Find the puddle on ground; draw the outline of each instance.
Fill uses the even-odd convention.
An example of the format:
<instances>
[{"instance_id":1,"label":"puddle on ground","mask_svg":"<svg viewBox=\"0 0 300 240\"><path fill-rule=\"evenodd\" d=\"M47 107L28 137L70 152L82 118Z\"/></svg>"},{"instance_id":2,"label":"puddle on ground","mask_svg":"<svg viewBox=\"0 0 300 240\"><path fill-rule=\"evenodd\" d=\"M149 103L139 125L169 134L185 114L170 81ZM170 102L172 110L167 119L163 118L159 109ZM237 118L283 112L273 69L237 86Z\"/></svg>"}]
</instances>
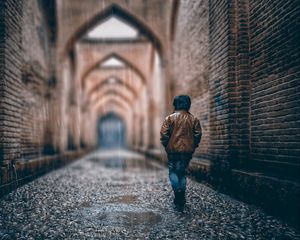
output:
<instances>
[{"instance_id":1,"label":"puddle on ground","mask_svg":"<svg viewBox=\"0 0 300 240\"><path fill-rule=\"evenodd\" d=\"M83 170L83 167L79 165L74 165L73 167L72 165L72 170L81 170L79 171Z\"/></svg>"},{"instance_id":2,"label":"puddle on ground","mask_svg":"<svg viewBox=\"0 0 300 240\"><path fill-rule=\"evenodd\" d=\"M98 219L103 225L107 225L111 226L112 225L116 226L133 227L140 225L148 226L152 226L162 221L161 216L150 211L146 212L135 212L125 211L121 211L119 212L107 212L99 214Z\"/></svg>"},{"instance_id":3,"label":"puddle on ground","mask_svg":"<svg viewBox=\"0 0 300 240\"><path fill-rule=\"evenodd\" d=\"M151 226L158 224L162 221L162 217L160 214L140 206L132 204L127 204L133 201L137 200L137 196L120 196L119 199L113 198L114 203L99 204L91 204L83 202L80 206L82 207L73 212L73 217L83 222L81 223L93 222L93 224L104 226L112 226L131 227L135 227L142 226L147 227Z\"/></svg>"},{"instance_id":4,"label":"puddle on ground","mask_svg":"<svg viewBox=\"0 0 300 240\"><path fill-rule=\"evenodd\" d=\"M120 176L122 177L111 177L111 180L114 181L118 181L125 182L129 181L130 178L125 176Z\"/></svg>"},{"instance_id":5,"label":"puddle on ground","mask_svg":"<svg viewBox=\"0 0 300 240\"><path fill-rule=\"evenodd\" d=\"M95 157L91 157L90 159L89 157L89 161L99 164L102 166L106 168L115 169L119 169L132 171L139 170L137 171L146 170L152 170L152 171L161 169L160 167L155 165L150 159L136 158L113 157L106 158L104 159Z\"/></svg>"},{"instance_id":6,"label":"puddle on ground","mask_svg":"<svg viewBox=\"0 0 300 240\"><path fill-rule=\"evenodd\" d=\"M85 208L91 207L91 203L89 202L82 202L80 205L80 207L87 207Z\"/></svg>"},{"instance_id":7,"label":"puddle on ground","mask_svg":"<svg viewBox=\"0 0 300 240\"><path fill-rule=\"evenodd\" d=\"M107 203L117 203L132 204L137 202L138 200L138 196L130 195L125 195L121 196L116 196L111 198Z\"/></svg>"}]
</instances>

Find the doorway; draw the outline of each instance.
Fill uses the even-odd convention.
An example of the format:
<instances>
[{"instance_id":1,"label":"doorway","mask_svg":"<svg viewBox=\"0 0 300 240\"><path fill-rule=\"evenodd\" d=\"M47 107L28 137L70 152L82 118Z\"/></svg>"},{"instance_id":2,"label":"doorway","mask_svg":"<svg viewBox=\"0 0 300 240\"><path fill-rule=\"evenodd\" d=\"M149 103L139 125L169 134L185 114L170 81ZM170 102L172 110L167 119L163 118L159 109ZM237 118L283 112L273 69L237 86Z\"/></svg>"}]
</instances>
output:
<instances>
[{"instance_id":1,"label":"doorway","mask_svg":"<svg viewBox=\"0 0 300 240\"><path fill-rule=\"evenodd\" d=\"M117 115L113 113L110 113L100 118L98 124L98 144L99 148L104 149L126 148L126 128L123 119L121 118Z\"/></svg>"}]
</instances>

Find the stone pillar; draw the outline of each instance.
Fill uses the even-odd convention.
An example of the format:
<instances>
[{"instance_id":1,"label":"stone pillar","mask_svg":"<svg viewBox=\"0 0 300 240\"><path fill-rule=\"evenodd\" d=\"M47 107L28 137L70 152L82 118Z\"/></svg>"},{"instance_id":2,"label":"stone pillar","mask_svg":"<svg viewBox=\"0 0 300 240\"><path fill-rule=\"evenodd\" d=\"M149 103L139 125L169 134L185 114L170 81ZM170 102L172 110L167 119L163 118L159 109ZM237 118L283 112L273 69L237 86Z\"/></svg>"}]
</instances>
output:
<instances>
[{"instance_id":1,"label":"stone pillar","mask_svg":"<svg viewBox=\"0 0 300 240\"><path fill-rule=\"evenodd\" d=\"M150 118L149 109L149 98L148 89L144 88L144 90L142 94L142 102L141 109L142 107L143 120L141 124L142 124L143 132L142 136L143 140L142 146L141 146L143 150L148 150L149 146L148 147L149 141L149 134L151 130L150 129L150 123L149 116Z\"/></svg>"},{"instance_id":2,"label":"stone pillar","mask_svg":"<svg viewBox=\"0 0 300 240\"><path fill-rule=\"evenodd\" d=\"M57 71L56 73L58 77L56 87L54 91L54 96L53 103L51 107L52 114L50 116L54 118L51 121L53 125L53 144L56 152L64 152L67 147L68 124L67 105L67 99L69 87L69 63L65 60L61 65L57 65Z\"/></svg>"},{"instance_id":3,"label":"stone pillar","mask_svg":"<svg viewBox=\"0 0 300 240\"><path fill-rule=\"evenodd\" d=\"M78 97L74 97L76 98L76 101L71 103L71 104L69 107L69 134L69 144L69 149L73 150L75 149L79 149L80 147L80 129L81 123L80 125L81 119L81 107L79 102L78 101Z\"/></svg>"},{"instance_id":4,"label":"stone pillar","mask_svg":"<svg viewBox=\"0 0 300 240\"><path fill-rule=\"evenodd\" d=\"M166 84L165 80L163 76L163 72L162 63L160 57L156 51L154 51L153 65L152 72L151 80L149 83L150 96L149 103L150 122L151 126L149 130L150 130L149 140L151 143L149 144L150 148L158 149L160 146L160 136L159 131L163 120L166 114L165 109L166 111Z\"/></svg>"}]
</instances>

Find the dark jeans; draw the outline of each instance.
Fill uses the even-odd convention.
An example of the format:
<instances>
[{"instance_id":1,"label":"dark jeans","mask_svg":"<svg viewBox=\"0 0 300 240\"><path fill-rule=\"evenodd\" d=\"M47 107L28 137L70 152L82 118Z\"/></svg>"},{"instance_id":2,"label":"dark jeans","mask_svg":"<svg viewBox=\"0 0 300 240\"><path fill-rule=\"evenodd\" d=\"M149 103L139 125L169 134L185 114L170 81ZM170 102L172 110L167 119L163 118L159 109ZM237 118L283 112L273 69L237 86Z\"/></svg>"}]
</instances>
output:
<instances>
[{"instance_id":1,"label":"dark jeans","mask_svg":"<svg viewBox=\"0 0 300 240\"><path fill-rule=\"evenodd\" d=\"M180 153L171 153L173 154L168 154L168 159L169 177L173 191L176 192L181 191L185 192L186 188L186 170L190 161L192 157L192 154Z\"/></svg>"}]
</instances>

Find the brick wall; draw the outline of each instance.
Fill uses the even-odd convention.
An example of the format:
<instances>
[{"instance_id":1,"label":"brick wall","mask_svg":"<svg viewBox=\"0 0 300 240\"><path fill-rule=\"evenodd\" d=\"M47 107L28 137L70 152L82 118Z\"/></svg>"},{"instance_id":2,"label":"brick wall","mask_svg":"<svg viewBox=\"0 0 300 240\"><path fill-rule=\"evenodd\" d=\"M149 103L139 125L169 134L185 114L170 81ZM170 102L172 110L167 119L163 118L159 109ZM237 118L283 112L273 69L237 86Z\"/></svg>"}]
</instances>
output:
<instances>
[{"instance_id":1,"label":"brick wall","mask_svg":"<svg viewBox=\"0 0 300 240\"><path fill-rule=\"evenodd\" d=\"M21 93L21 63L22 65L21 56L22 56L21 49L21 28L20 24L22 16L22 1L5 0L7 1L1 1L1 31L0 35L1 71L0 87L1 91L0 99L1 109L0 121L1 147L1 157L0 161L1 165L7 165L12 161L16 161L20 156L20 127L21 123L20 119L21 113L21 101L20 97Z\"/></svg>"},{"instance_id":2,"label":"brick wall","mask_svg":"<svg viewBox=\"0 0 300 240\"><path fill-rule=\"evenodd\" d=\"M5 60L4 62L5 40L5 31L4 16L5 18L4 11L4 3L2 0L0 3L0 107L0 121L4 120L3 119L3 114L4 114L2 106L3 106L4 86L4 71L5 65L4 67ZM0 131L0 159L2 164L2 162L4 153L3 150L3 146L2 142L4 138L4 132L1 128Z\"/></svg>"},{"instance_id":3,"label":"brick wall","mask_svg":"<svg viewBox=\"0 0 300 240\"><path fill-rule=\"evenodd\" d=\"M45 128L47 120L49 125L49 99L51 99L51 87L49 87L50 69L53 65L51 53L54 51L50 48L47 24L43 10L40 4L41 1L32 0L24 1L4 0L0 2L0 197L3 194L43 173L52 169L56 166L60 166L74 158L79 156L79 152L67 153L48 157L42 156L42 148L47 132ZM52 117L50 122L54 122Z\"/></svg>"},{"instance_id":4,"label":"brick wall","mask_svg":"<svg viewBox=\"0 0 300 240\"><path fill-rule=\"evenodd\" d=\"M2 102L1 111L2 137L1 141L4 160L17 160L28 159L36 157L41 153L44 139L44 127L47 116L47 111L45 107L45 97L49 71L48 66L50 66L50 49L47 37L48 32L41 7L38 5L38 1L32 0L28 1L1 1L3 21L1 21L3 31L1 31L2 50L3 54L1 58L4 67L2 71L3 77L1 78Z\"/></svg>"},{"instance_id":5,"label":"brick wall","mask_svg":"<svg viewBox=\"0 0 300 240\"><path fill-rule=\"evenodd\" d=\"M299 16L300 6L298 1L288 0L264 1L250 0L250 50L251 54L250 58L251 66L251 162L256 168L263 169L270 172L276 172L283 176L298 173L300 161L300 69L300 47L299 43L300 35L300 14Z\"/></svg>"},{"instance_id":6,"label":"brick wall","mask_svg":"<svg viewBox=\"0 0 300 240\"><path fill-rule=\"evenodd\" d=\"M210 137L209 116L209 98L208 75L209 71L208 52L208 0L195 0L189 1L185 0L180 2L178 12L175 36L173 44L172 69L173 67L174 75L175 95L180 94L187 94L191 96L192 102L191 112L200 119L203 130L203 137L200 146L196 151L195 156L205 158L209 158Z\"/></svg>"},{"instance_id":7,"label":"brick wall","mask_svg":"<svg viewBox=\"0 0 300 240\"><path fill-rule=\"evenodd\" d=\"M225 190L244 200L261 205L273 214L278 214L285 217L294 222L299 222L298 212L299 208L299 149L300 145L299 124L300 103L299 86L299 30L299 5L294 1L263 1L245 0L233 1L210 1L209 8L209 20L210 76L209 80L210 88L210 100L211 148L212 161L211 174L213 182L219 187L225 186ZM294 181L287 183L286 179Z\"/></svg>"},{"instance_id":8,"label":"brick wall","mask_svg":"<svg viewBox=\"0 0 300 240\"><path fill-rule=\"evenodd\" d=\"M22 111L21 150L23 159L28 159L36 157L41 154L43 150L45 126L47 116L45 95L50 71L49 67L51 62L49 36L44 14L42 7L37 0L24 1L23 11L22 28L22 93Z\"/></svg>"},{"instance_id":9,"label":"brick wall","mask_svg":"<svg viewBox=\"0 0 300 240\"><path fill-rule=\"evenodd\" d=\"M296 30L299 25L299 17L296 10L300 7L293 1L273 1L271 5L266 1L245 1L211 1L209 6L210 20L209 24L210 74L210 95L211 99L210 112L211 134L211 154L216 163L224 163L230 168L249 168L284 176L296 175L299 168L299 148L300 144L299 129L300 124L299 119L299 48L298 44L299 34Z\"/></svg>"}]
</instances>

